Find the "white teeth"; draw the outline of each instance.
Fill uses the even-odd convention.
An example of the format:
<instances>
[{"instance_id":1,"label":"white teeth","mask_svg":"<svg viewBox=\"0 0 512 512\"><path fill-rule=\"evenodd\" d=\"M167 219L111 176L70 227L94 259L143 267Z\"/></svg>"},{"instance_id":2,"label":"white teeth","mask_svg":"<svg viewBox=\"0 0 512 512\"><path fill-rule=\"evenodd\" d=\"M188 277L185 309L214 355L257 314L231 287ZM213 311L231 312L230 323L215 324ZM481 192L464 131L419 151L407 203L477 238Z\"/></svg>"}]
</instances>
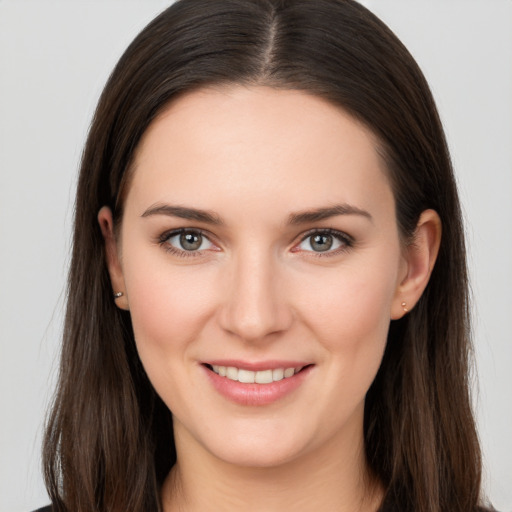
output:
<instances>
[{"instance_id":1,"label":"white teeth","mask_svg":"<svg viewBox=\"0 0 512 512\"><path fill-rule=\"evenodd\" d=\"M232 367L227 367L226 370L226 377L230 379L231 380L238 380L238 375L239 371L238 368ZM220 374L220 370L219 368L219 372Z\"/></svg>"},{"instance_id":2,"label":"white teeth","mask_svg":"<svg viewBox=\"0 0 512 512\"><path fill-rule=\"evenodd\" d=\"M284 370L284 377L287 378L293 376L295 372L295 368L288 368Z\"/></svg>"},{"instance_id":3,"label":"white teeth","mask_svg":"<svg viewBox=\"0 0 512 512\"><path fill-rule=\"evenodd\" d=\"M255 377L254 382L261 384L265 384L270 383L273 381L273 374L272 370L265 370L263 371L259 371L255 373Z\"/></svg>"},{"instance_id":4,"label":"white teeth","mask_svg":"<svg viewBox=\"0 0 512 512\"><path fill-rule=\"evenodd\" d=\"M254 383L255 381L255 372L242 369L238 369L238 381L244 383Z\"/></svg>"},{"instance_id":5,"label":"white teeth","mask_svg":"<svg viewBox=\"0 0 512 512\"><path fill-rule=\"evenodd\" d=\"M213 365L212 368L214 372L223 377L243 383L249 383L266 384L282 380L282 379L291 377L302 369L302 367L294 368L281 368L256 371L252 371L243 369L239 369L235 367L228 367L217 365Z\"/></svg>"},{"instance_id":6,"label":"white teeth","mask_svg":"<svg viewBox=\"0 0 512 512\"><path fill-rule=\"evenodd\" d=\"M273 381L278 381L283 379L284 377L284 369L280 368L278 369L274 369L272 372L272 377Z\"/></svg>"}]
</instances>

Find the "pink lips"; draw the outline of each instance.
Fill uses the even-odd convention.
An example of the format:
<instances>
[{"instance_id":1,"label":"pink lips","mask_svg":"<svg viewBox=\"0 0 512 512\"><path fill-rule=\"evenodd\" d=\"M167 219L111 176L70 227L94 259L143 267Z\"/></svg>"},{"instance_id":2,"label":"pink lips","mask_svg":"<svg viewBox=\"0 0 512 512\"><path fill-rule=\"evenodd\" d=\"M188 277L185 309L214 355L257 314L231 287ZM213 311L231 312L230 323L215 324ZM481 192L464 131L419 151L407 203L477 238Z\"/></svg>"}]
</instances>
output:
<instances>
[{"instance_id":1,"label":"pink lips","mask_svg":"<svg viewBox=\"0 0 512 512\"><path fill-rule=\"evenodd\" d=\"M298 388L308 376L313 367L307 363L294 361L267 361L259 363L251 363L242 361L228 360L215 360L201 365L213 387L222 395L229 400L241 405L252 406L261 406L270 404L288 395ZM297 368L304 367L301 371L290 377L277 381L265 384L249 383L243 383L229 379L221 376L209 369L207 365L230 366L246 370L257 371L282 368Z\"/></svg>"}]
</instances>

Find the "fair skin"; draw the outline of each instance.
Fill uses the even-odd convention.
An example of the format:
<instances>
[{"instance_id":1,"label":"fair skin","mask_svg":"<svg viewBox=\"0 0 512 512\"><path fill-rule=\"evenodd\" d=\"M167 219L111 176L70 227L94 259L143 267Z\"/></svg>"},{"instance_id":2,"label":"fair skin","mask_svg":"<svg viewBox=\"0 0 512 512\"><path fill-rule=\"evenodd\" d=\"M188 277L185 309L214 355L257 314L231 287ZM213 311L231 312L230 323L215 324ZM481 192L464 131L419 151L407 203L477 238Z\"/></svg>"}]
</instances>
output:
<instances>
[{"instance_id":1,"label":"fair skin","mask_svg":"<svg viewBox=\"0 0 512 512\"><path fill-rule=\"evenodd\" d=\"M376 511L383 493L378 483L372 486L364 455L363 432L364 398L381 362L390 320L400 318L416 304L428 281L439 246L441 227L437 214L429 209L420 216L414 245L402 246L397 228L393 194L372 133L337 107L304 92L257 87L228 86L191 92L175 101L147 130L137 150L133 177L126 198L119 236L114 236L111 211L103 207L98 217L105 238L112 288L125 294L115 301L119 308L130 310L139 356L155 389L172 412L178 460L161 491L165 511L263 511L296 510ZM214 372L213 366L237 366L269 376L277 369L276 383L245 384ZM287 379L279 375L279 366L302 370Z\"/></svg>"}]
</instances>

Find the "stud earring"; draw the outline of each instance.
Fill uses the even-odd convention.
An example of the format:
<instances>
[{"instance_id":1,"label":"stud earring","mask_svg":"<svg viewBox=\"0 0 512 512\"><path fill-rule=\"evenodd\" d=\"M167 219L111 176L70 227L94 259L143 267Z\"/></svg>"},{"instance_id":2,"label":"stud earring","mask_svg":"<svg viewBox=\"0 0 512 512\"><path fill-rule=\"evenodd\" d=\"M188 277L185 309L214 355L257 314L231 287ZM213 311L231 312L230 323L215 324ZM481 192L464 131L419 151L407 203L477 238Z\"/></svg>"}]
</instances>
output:
<instances>
[{"instance_id":1,"label":"stud earring","mask_svg":"<svg viewBox=\"0 0 512 512\"><path fill-rule=\"evenodd\" d=\"M113 293L114 299L116 299L122 297L124 295L123 292L115 292Z\"/></svg>"},{"instance_id":2,"label":"stud earring","mask_svg":"<svg viewBox=\"0 0 512 512\"><path fill-rule=\"evenodd\" d=\"M407 313L409 312L408 308L405 306L407 306L406 302L402 302L401 305L403 309L404 312Z\"/></svg>"}]
</instances>

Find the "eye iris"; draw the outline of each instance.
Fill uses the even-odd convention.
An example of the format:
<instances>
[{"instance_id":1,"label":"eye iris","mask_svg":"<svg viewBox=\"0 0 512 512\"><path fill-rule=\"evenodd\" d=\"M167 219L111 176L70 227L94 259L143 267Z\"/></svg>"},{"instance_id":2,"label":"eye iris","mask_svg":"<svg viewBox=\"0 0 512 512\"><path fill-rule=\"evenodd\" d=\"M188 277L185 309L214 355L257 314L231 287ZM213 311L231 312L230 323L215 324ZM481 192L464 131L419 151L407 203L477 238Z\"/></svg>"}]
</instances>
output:
<instances>
[{"instance_id":1,"label":"eye iris","mask_svg":"<svg viewBox=\"0 0 512 512\"><path fill-rule=\"evenodd\" d=\"M317 234L311 238L310 244L313 250L321 252L329 250L333 244L333 236L326 234Z\"/></svg>"},{"instance_id":2,"label":"eye iris","mask_svg":"<svg viewBox=\"0 0 512 512\"><path fill-rule=\"evenodd\" d=\"M188 250L186 251L191 251L199 249L202 243L202 236L197 233L182 233L180 236L180 243L183 249Z\"/></svg>"}]
</instances>

